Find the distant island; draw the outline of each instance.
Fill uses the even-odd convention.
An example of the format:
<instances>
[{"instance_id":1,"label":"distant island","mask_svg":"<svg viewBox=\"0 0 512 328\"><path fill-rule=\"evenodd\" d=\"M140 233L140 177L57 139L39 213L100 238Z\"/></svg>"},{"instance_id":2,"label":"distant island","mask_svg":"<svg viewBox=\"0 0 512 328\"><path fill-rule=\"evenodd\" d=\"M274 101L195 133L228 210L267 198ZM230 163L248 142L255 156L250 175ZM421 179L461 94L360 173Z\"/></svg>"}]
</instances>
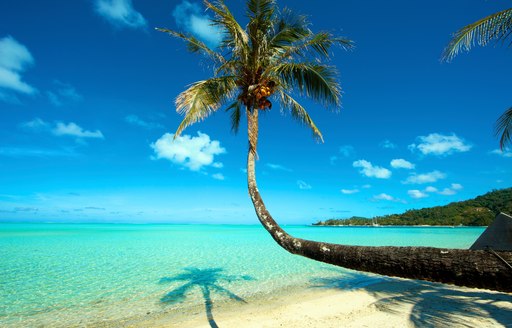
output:
<instances>
[{"instance_id":1,"label":"distant island","mask_svg":"<svg viewBox=\"0 0 512 328\"><path fill-rule=\"evenodd\" d=\"M414 210L409 210L402 214L394 214L369 218L355 216L343 219L335 218L317 222L312 225L317 226L359 226L392 225L411 226L420 225L443 226L487 226L492 222L496 215L502 212L512 214L512 187L507 189L495 190L472 199L464 201L451 203L444 206L439 206Z\"/></svg>"}]
</instances>

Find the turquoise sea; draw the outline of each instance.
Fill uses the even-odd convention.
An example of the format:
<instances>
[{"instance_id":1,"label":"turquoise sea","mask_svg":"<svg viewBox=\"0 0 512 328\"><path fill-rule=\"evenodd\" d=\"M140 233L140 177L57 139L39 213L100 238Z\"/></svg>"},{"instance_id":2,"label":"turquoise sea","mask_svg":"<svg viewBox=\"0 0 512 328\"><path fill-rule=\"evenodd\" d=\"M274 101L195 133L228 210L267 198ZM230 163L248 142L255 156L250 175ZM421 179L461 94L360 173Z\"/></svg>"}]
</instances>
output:
<instances>
[{"instance_id":1,"label":"turquoise sea","mask_svg":"<svg viewBox=\"0 0 512 328\"><path fill-rule=\"evenodd\" d=\"M170 315L192 311L203 305L208 298L216 307L234 304L310 286L315 279L340 275L343 269L291 255L280 248L261 226L223 225L47 224L0 224L0 327L28 327L113 326L149 315ZM298 237L344 244L367 245L427 246L457 248L468 248L484 229L463 227L329 227L285 226L288 232Z\"/></svg>"}]
</instances>

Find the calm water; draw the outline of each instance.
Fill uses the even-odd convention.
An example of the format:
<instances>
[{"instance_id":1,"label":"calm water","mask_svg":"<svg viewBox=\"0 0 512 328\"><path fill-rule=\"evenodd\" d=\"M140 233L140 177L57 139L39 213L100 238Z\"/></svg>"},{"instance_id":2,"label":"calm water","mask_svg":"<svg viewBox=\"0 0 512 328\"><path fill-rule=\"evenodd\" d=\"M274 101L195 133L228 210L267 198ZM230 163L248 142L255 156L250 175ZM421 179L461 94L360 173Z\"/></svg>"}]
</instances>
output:
<instances>
[{"instance_id":1,"label":"calm water","mask_svg":"<svg viewBox=\"0 0 512 328\"><path fill-rule=\"evenodd\" d=\"M208 225L130 225L98 224L0 224L0 326L54 326L58 327L96 325L105 322L116 323L128 318L136 318L155 313L172 313L203 304L205 297L211 298L216 306L309 286L315 278L340 275L341 269L289 254L277 246L268 234L260 226ZM320 227L288 226L287 230L293 235L309 239L356 245L398 245L468 248L484 229L480 228L380 227Z\"/></svg>"}]
</instances>

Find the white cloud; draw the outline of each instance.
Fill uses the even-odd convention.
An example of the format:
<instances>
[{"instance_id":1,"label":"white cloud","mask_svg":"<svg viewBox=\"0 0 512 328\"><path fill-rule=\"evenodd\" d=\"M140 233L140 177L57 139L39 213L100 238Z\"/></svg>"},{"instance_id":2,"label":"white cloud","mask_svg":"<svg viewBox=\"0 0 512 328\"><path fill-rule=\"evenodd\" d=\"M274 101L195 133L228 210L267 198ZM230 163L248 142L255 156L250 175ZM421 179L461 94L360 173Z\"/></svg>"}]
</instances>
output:
<instances>
[{"instance_id":1,"label":"white cloud","mask_svg":"<svg viewBox=\"0 0 512 328\"><path fill-rule=\"evenodd\" d=\"M362 186L362 188L367 189L371 188L371 185L370 184L366 184Z\"/></svg>"},{"instance_id":2,"label":"white cloud","mask_svg":"<svg viewBox=\"0 0 512 328\"><path fill-rule=\"evenodd\" d=\"M268 163L266 163L266 166L270 168L270 169L284 171L291 172L292 170L288 168L278 164Z\"/></svg>"},{"instance_id":3,"label":"white cloud","mask_svg":"<svg viewBox=\"0 0 512 328\"><path fill-rule=\"evenodd\" d=\"M456 183L452 183L450 187L449 188L445 188L441 191L440 191L436 188L432 186L430 186L426 187L424 191L427 193L436 193L442 195L455 195L459 190L463 189L463 186L460 184Z\"/></svg>"},{"instance_id":4,"label":"white cloud","mask_svg":"<svg viewBox=\"0 0 512 328\"><path fill-rule=\"evenodd\" d=\"M459 190L463 189L463 186L462 185L457 183L453 183L452 185L451 183L451 188L454 190Z\"/></svg>"},{"instance_id":5,"label":"white cloud","mask_svg":"<svg viewBox=\"0 0 512 328\"><path fill-rule=\"evenodd\" d=\"M408 190L408 195L413 198L418 199L428 197L428 194L419 190Z\"/></svg>"},{"instance_id":6,"label":"white cloud","mask_svg":"<svg viewBox=\"0 0 512 328\"><path fill-rule=\"evenodd\" d=\"M72 122L69 123L57 122L55 124L51 124L39 118L32 119L34 120L26 122L20 124L20 127L31 130L35 132L46 132L51 133L57 136L73 136L79 138L98 138L103 139L104 137L101 131L97 130L93 131L84 130L83 128Z\"/></svg>"},{"instance_id":7,"label":"white cloud","mask_svg":"<svg viewBox=\"0 0 512 328\"><path fill-rule=\"evenodd\" d=\"M301 180L297 180L297 184L299 188L299 189L303 190L307 190L312 189L312 186L307 183L306 182Z\"/></svg>"},{"instance_id":8,"label":"white cloud","mask_svg":"<svg viewBox=\"0 0 512 328\"><path fill-rule=\"evenodd\" d=\"M438 189L432 186L429 186L425 188L425 192L428 192L433 193L438 192Z\"/></svg>"},{"instance_id":9,"label":"white cloud","mask_svg":"<svg viewBox=\"0 0 512 328\"><path fill-rule=\"evenodd\" d=\"M225 179L224 175L220 173L215 173L217 174L213 174L212 177L213 178L217 180L225 180Z\"/></svg>"},{"instance_id":10,"label":"white cloud","mask_svg":"<svg viewBox=\"0 0 512 328\"><path fill-rule=\"evenodd\" d=\"M393 159L390 164L393 168L398 169L398 168L409 169L414 169L415 167L415 165L403 159Z\"/></svg>"},{"instance_id":11,"label":"white cloud","mask_svg":"<svg viewBox=\"0 0 512 328\"><path fill-rule=\"evenodd\" d=\"M395 201L396 199L390 195L384 193L380 193L382 194L376 195L372 198L375 200L382 200L391 201Z\"/></svg>"},{"instance_id":12,"label":"white cloud","mask_svg":"<svg viewBox=\"0 0 512 328\"><path fill-rule=\"evenodd\" d=\"M379 145L381 148L388 149L393 149L397 148L397 146L389 140L385 139L387 140L382 141Z\"/></svg>"},{"instance_id":13,"label":"white cloud","mask_svg":"<svg viewBox=\"0 0 512 328\"><path fill-rule=\"evenodd\" d=\"M147 25L145 18L138 12L134 9L131 0L96 0L95 8L98 14L99 14L112 24L117 27L126 27L135 29L140 28L145 28Z\"/></svg>"},{"instance_id":14,"label":"white cloud","mask_svg":"<svg viewBox=\"0 0 512 328\"><path fill-rule=\"evenodd\" d=\"M391 171L385 168L374 166L369 162L365 160L359 160L354 162L353 163L353 167L360 168L361 168L360 173L368 177L373 177L381 179L386 179L390 178L392 174Z\"/></svg>"},{"instance_id":15,"label":"white cloud","mask_svg":"<svg viewBox=\"0 0 512 328\"><path fill-rule=\"evenodd\" d=\"M46 93L50 102L56 107L60 107L68 103L73 102L80 102L83 98L77 91L74 87L69 84L61 82L56 80L54 83L56 85L56 89L52 91L47 91Z\"/></svg>"},{"instance_id":16,"label":"white cloud","mask_svg":"<svg viewBox=\"0 0 512 328\"><path fill-rule=\"evenodd\" d=\"M163 125L162 125L158 123L144 121L137 116L132 114L125 117L125 121L130 124L148 129L152 129L163 128Z\"/></svg>"},{"instance_id":17,"label":"white cloud","mask_svg":"<svg viewBox=\"0 0 512 328\"><path fill-rule=\"evenodd\" d=\"M345 157L351 157L355 152L354 147L350 145L342 145L344 146L340 146L339 150L340 154L341 154Z\"/></svg>"},{"instance_id":18,"label":"white cloud","mask_svg":"<svg viewBox=\"0 0 512 328\"><path fill-rule=\"evenodd\" d=\"M452 189L448 188L443 189L442 191L438 192L439 194L444 195L452 195L456 194L456 191Z\"/></svg>"},{"instance_id":19,"label":"white cloud","mask_svg":"<svg viewBox=\"0 0 512 328\"><path fill-rule=\"evenodd\" d=\"M225 148L221 147L219 141L213 140L206 134L198 132L198 136L194 137L187 135L179 136L173 140L174 136L173 134L166 133L155 142L150 145L156 155L155 159L165 159L169 160L175 164L185 167L193 171L199 171L204 167L214 165L215 156L226 152Z\"/></svg>"},{"instance_id":20,"label":"white cloud","mask_svg":"<svg viewBox=\"0 0 512 328\"><path fill-rule=\"evenodd\" d=\"M214 162L212 165L212 167L217 168L223 168L224 164L223 166L223 163L218 162Z\"/></svg>"},{"instance_id":21,"label":"white cloud","mask_svg":"<svg viewBox=\"0 0 512 328\"><path fill-rule=\"evenodd\" d=\"M408 184L419 184L432 183L437 181L446 177L446 174L436 170L428 173L422 174L417 174L415 173L409 176L403 183Z\"/></svg>"},{"instance_id":22,"label":"white cloud","mask_svg":"<svg viewBox=\"0 0 512 328\"><path fill-rule=\"evenodd\" d=\"M216 26L212 26L212 19L207 15L203 14L199 4L185 0L176 6L172 14L178 26L185 29L204 42L211 47L215 47L219 45L222 39L222 32L220 28Z\"/></svg>"},{"instance_id":23,"label":"white cloud","mask_svg":"<svg viewBox=\"0 0 512 328\"><path fill-rule=\"evenodd\" d=\"M360 192L360 190L358 189L341 189L341 191L340 189L341 193L346 194L354 194Z\"/></svg>"},{"instance_id":24,"label":"white cloud","mask_svg":"<svg viewBox=\"0 0 512 328\"><path fill-rule=\"evenodd\" d=\"M0 39L0 67L11 70L16 71L24 71L26 67L33 64L34 60L31 54L26 47L18 42L10 36Z\"/></svg>"},{"instance_id":25,"label":"white cloud","mask_svg":"<svg viewBox=\"0 0 512 328\"><path fill-rule=\"evenodd\" d=\"M459 184L455 183L453 183L449 188L445 188L441 191L438 192L439 194L444 195L455 195L459 190L463 189L463 186Z\"/></svg>"},{"instance_id":26,"label":"white cloud","mask_svg":"<svg viewBox=\"0 0 512 328\"><path fill-rule=\"evenodd\" d=\"M12 71L2 67L0 67L0 88L9 89L18 92L27 94L31 94L35 93L35 89L31 86L21 80L21 75L17 72Z\"/></svg>"},{"instance_id":27,"label":"white cloud","mask_svg":"<svg viewBox=\"0 0 512 328\"><path fill-rule=\"evenodd\" d=\"M34 61L33 57L26 47L18 42L10 36L0 39L0 91L2 89L30 95L36 93L36 89L25 82L22 81L21 73L26 70L27 66L33 65ZM0 99L6 100L9 99L14 99L15 96L10 96L2 91Z\"/></svg>"},{"instance_id":28,"label":"white cloud","mask_svg":"<svg viewBox=\"0 0 512 328\"><path fill-rule=\"evenodd\" d=\"M443 135L436 133L434 133L427 136L422 136L418 137L420 142L418 145L414 144L409 145L409 149L413 150L418 149L422 154L427 155L448 155L457 152L466 152L470 150L472 146L468 144L462 139L458 137L454 134L450 135Z\"/></svg>"},{"instance_id":29,"label":"white cloud","mask_svg":"<svg viewBox=\"0 0 512 328\"><path fill-rule=\"evenodd\" d=\"M44 130L49 128L49 124L43 120L39 118L36 118L32 120L27 122L25 122L20 124L21 127L27 129L38 131Z\"/></svg>"},{"instance_id":30,"label":"white cloud","mask_svg":"<svg viewBox=\"0 0 512 328\"><path fill-rule=\"evenodd\" d=\"M84 130L83 128L72 122L68 123L57 122L56 126L52 131L54 135L61 136L74 136L80 138L98 138L103 139L104 137L101 131L97 130L93 131Z\"/></svg>"},{"instance_id":31,"label":"white cloud","mask_svg":"<svg viewBox=\"0 0 512 328\"><path fill-rule=\"evenodd\" d=\"M512 151L511 151L507 149L503 150L499 149L496 149L492 151L489 153L501 156L507 158L512 158Z\"/></svg>"}]
</instances>

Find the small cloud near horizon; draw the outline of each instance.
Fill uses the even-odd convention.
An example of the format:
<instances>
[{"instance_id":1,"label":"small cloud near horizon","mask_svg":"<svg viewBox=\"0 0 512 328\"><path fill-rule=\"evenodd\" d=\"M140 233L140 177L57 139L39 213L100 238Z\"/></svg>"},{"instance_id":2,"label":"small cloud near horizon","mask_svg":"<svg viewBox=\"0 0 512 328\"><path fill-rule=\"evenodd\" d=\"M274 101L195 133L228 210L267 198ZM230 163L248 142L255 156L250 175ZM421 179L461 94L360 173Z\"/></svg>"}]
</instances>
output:
<instances>
[{"instance_id":1,"label":"small cloud near horizon","mask_svg":"<svg viewBox=\"0 0 512 328\"><path fill-rule=\"evenodd\" d=\"M66 123L61 122L57 122L56 126L52 131L53 134L57 136L72 136L80 138L91 138L104 139L104 134L99 130L93 131L85 130L74 122Z\"/></svg>"},{"instance_id":2,"label":"small cloud near horizon","mask_svg":"<svg viewBox=\"0 0 512 328\"><path fill-rule=\"evenodd\" d=\"M405 201L394 197L390 195L385 193L383 193L373 196L371 200L374 201L387 201L405 203L403 204L407 203Z\"/></svg>"},{"instance_id":3,"label":"small cloud near horizon","mask_svg":"<svg viewBox=\"0 0 512 328\"><path fill-rule=\"evenodd\" d=\"M432 183L438 181L438 180L446 178L446 174L436 170L431 172L422 174L413 173L404 181L401 182L404 184L419 184Z\"/></svg>"},{"instance_id":4,"label":"small cloud near horizon","mask_svg":"<svg viewBox=\"0 0 512 328\"><path fill-rule=\"evenodd\" d=\"M363 175L369 177L371 177L381 179L389 179L392 175L391 171L385 168L377 166L374 166L372 163L365 160L359 160L353 162L353 167L362 169L358 172Z\"/></svg>"},{"instance_id":5,"label":"small cloud near horizon","mask_svg":"<svg viewBox=\"0 0 512 328\"><path fill-rule=\"evenodd\" d=\"M428 197L428 194L419 190L408 190L408 192L407 192L410 197L417 199L425 198Z\"/></svg>"},{"instance_id":6,"label":"small cloud near horizon","mask_svg":"<svg viewBox=\"0 0 512 328\"><path fill-rule=\"evenodd\" d=\"M297 180L297 187L298 185L299 189L304 190L308 190L312 189L312 186L305 182L306 181L301 180Z\"/></svg>"},{"instance_id":7,"label":"small cloud near horizon","mask_svg":"<svg viewBox=\"0 0 512 328\"><path fill-rule=\"evenodd\" d=\"M403 159L393 159L390 163L391 167L392 167L396 169L413 169L415 168L415 164Z\"/></svg>"},{"instance_id":8,"label":"small cloud near horizon","mask_svg":"<svg viewBox=\"0 0 512 328\"><path fill-rule=\"evenodd\" d=\"M224 181L222 180L226 180L225 179L224 175L220 173L215 173L217 174L213 174L212 177L213 178L217 180Z\"/></svg>"},{"instance_id":9,"label":"small cloud near horizon","mask_svg":"<svg viewBox=\"0 0 512 328\"><path fill-rule=\"evenodd\" d=\"M92 131L86 130L81 127L73 122L65 123L58 121L53 124L51 124L39 118L34 118L33 120L26 122L21 123L19 126L24 129L29 130L33 132L45 132L50 133L56 136L71 136L76 137L80 139L85 138L89 138L104 139L103 133L99 130Z\"/></svg>"},{"instance_id":10,"label":"small cloud near horizon","mask_svg":"<svg viewBox=\"0 0 512 328\"><path fill-rule=\"evenodd\" d=\"M432 133L427 136L419 136L417 139L421 142L418 144L412 144L407 147L412 151L417 150L424 155L431 155L444 156L452 154L458 152L465 152L469 151L472 147L472 145L468 144L464 139L460 138L454 134L448 135L444 135L436 133Z\"/></svg>"}]
</instances>

